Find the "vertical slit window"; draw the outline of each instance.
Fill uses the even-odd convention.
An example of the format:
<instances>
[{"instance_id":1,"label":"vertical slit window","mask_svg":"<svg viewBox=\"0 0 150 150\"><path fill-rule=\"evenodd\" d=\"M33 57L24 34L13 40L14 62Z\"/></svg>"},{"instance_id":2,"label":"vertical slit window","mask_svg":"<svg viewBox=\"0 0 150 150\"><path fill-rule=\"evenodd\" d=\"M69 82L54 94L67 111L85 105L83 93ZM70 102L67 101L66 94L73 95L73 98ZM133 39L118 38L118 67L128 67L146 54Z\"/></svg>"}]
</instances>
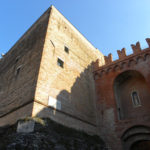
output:
<instances>
[{"instance_id":1,"label":"vertical slit window","mask_svg":"<svg viewBox=\"0 0 150 150\"><path fill-rule=\"evenodd\" d=\"M20 72L20 68L17 68L16 73L16 75L19 75Z\"/></svg>"},{"instance_id":2,"label":"vertical slit window","mask_svg":"<svg viewBox=\"0 0 150 150\"><path fill-rule=\"evenodd\" d=\"M122 119L121 115L121 111L119 107L118 110L118 116L120 121Z\"/></svg>"},{"instance_id":3,"label":"vertical slit window","mask_svg":"<svg viewBox=\"0 0 150 150\"><path fill-rule=\"evenodd\" d=\"M136 107L137 106L141 106L141 104L138 93L135 91L133 91L131 95L132 97L132 101L134 106Z\"/></svg>"},{"instance_id":4,"label":"vertical slit window","mask_svg":"<svg viewBox=\"0 0 150 150\"><path fill-rule=\"evenodd\" d=\"M57 60L57 65L61 67L62 68L64 68L64 63L59 57Z\"/></svg>"},{"instance_id":5,"label":"vertical slit window","mask_svg":"<svg viewBox=\"0 0 150 150\"><path fill-rule=\"evenodd\" d=\"M65 46L64 49L65 52L68 53L69 53L69 48Z\"/></svg>"},{"instance_id":6,"label":"vertical slit window","mask_svg":"<svg viewBox=\"0 0 150 150\"><path fill-rule=\"evenodd\" d=\"M20 72L22 66L19 66L16 70L16 76L18 76Z\"/></svg>"}]
</instances>

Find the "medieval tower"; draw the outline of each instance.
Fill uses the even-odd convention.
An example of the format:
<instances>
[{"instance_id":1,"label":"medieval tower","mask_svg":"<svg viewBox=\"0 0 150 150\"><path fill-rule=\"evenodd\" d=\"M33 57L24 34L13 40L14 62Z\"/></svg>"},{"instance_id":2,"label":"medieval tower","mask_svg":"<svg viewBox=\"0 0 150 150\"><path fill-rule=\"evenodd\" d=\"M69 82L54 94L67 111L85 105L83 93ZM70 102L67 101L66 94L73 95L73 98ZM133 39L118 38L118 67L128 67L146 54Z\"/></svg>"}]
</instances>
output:
<instances>
[{"instance_id":1,"label":"medieval tower","mask_svg":"<svg viewBox=\"0 0 150 150\"><path fill-rule=\"evenodd\" d=\"M146 39L149 47L142 51L139 42L135 45L131 45L134 53L126 57L125 49L118 51L119 59L112 62L112 55L105 56L88 41L84 37L54 6L51 6L32 26L19 40L0 60L0 126L15 123L18 119L29 116L47 117L68 127L83 130L90 134L97 134L109 145L112 150L129 150L136 149L142 145L149 146L150 134L150 119L149 115L150 107L150 51L150 39Z\"/></svg>"},{"instance_id":2,"label":"medieval tower","mask_svg":"<svg viewBox=\"0 0 150 150\"><path fill-rule=\"evenodd\" d=\"M37 21L21 38L1 60L0 63L1 96L0 115L1 119L0 124L1 126L7 124L17 121L20 117L29 116L36 116L34 115L49 117L63 124L74 128L83 129L95 133L96 121L95 105L93 99L95 99L95 90L91 63L99 59L104 62L102 54L96 49L67 21L63 15L61 15L52 5Z\"/></svg>"}]
</instances>

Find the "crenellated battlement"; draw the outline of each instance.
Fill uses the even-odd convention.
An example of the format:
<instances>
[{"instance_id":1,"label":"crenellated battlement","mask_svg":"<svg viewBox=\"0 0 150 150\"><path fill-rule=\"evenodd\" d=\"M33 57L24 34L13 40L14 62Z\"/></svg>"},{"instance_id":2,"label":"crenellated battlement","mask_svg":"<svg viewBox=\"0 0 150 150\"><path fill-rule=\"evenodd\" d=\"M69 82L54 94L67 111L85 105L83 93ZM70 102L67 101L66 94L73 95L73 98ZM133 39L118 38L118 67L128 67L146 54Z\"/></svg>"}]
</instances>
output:
<instances>
[{"instance_id":1,"label":"crenellated battlement","mask_svg":"<svg viewBox=\"0 0 150 150\"><path fill-rule=\"evenodd\" d=\"M133 53L136 54L140 52L141 52L141 47L139 42L137 42L136 45L132 44L131 43L132 50L133 48Z\"/></svg>"},{"instance_id":2,"label":"crenellated battlement","mask_svg":"<svg viewBox=\"0 0 150 150\"><path fill-rule=\"evenodd\" d=\"M119 57L119 59L124 59L122 58L126 57L126 49L124 48L121 50L117 50L117 53Z\"/></svg>"},{"instance_id":3,"label":"crenellated battlement","mask_svg":"<svg viewBox=\"0 0 150 150\"><path fill-rule=\"evenodd\" d=\"M133 51L133 54L131 54L127 56L126 53L126 49L124 48L120 50L117 50L118 56L120 58L114 61L113 60L112 53L108 54L108 56L104 56L105 64L106 65L100 66L99 65L99 60L97 60L94 64L94 77L96 74L100 74L97 76L101 76L101 75L106 73L106 74L111 71L115 71L121 69L129 68L131 65L136 64L140 61L144 61L150 57L150 38L147 38L146 41L148 45L148 48L142 49L141 50L140 42L138 42L134 45L135 44L131 44L131 47Z\"/></svg>"},{"instance_id":4,"label":"crenellated battlement","mask_svg":"<svg viewBox=\"0 0 150 150\"><path fill-rule=\"evenodd\" d=\"M136 54L134 55L141 53L142 49L141 50L140 42L135 43L137 44L131 44L131 47L133 51L133 54L130 55L132 55ZM117 55L118 53L119 60L126 59L124 58L128 57L126 54L126 49L124 48L121 49L123 50L117 50ZM109 53L108 56L104 56L105 61L105 65L109 64L113 62L113 57L111 53ZM150 48L150 38L147 38L146 40Z\"/></svg>"}]
</instances>

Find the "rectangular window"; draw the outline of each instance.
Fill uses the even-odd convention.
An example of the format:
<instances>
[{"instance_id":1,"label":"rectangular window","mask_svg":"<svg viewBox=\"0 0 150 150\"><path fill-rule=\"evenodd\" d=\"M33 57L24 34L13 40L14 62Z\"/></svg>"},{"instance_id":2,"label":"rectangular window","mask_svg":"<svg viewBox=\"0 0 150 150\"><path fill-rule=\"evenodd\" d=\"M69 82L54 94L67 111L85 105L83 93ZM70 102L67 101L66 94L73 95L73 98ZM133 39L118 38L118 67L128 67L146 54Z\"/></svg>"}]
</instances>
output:
<instances>
[{"instance_id":1,"label":"rectangular window","mask_svg":"<svg viewBox=\"0 0 150 150\"><path fill-rule=\"evenodd\" d=\"M66 53L69 53L69 48L65 46L64 49Z\"/></svg>"},{"instance_id":2,"label":"rectangular window","mask_svg":"<svg viewBox=\"0 0 150 150\"><path fill-rule=\"evenodd\" d=\"M59 57L57 60L57 65L63 68L64 67L64 63Z\"/></svg>"}]
</instances>

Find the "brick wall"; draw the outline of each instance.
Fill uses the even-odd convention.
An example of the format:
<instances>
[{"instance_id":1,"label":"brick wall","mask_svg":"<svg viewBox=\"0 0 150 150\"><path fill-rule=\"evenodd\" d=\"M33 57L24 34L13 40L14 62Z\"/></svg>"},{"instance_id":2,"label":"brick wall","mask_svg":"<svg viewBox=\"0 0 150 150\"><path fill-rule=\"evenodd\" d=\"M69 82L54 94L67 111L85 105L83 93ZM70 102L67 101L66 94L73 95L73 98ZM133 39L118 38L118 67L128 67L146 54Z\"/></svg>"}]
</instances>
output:
<instances>
[{"instance_id":1,"label":"brick wall","mask_svg":"<svg viewBox=\"0 0 150 150\"><path fill-rule=\"evenodd\" d=\"M103 56L100 52L89 43L79 32L76 28L72 26L66 18L62 15L53 7L50 16L46 38L44 46L38 79L35 97L35 100L48 106L48 100L50 96L55 99L61 103L61 107L60 111L61 111L67 115L71 115L80 119L86 122L96 125L96 121L95 104L94 105L95 97L95 90L93 77L92 72L92 62L96 61L98 57L101 61L101 65L104 63ZM58 57L65 63L63 68L57 65ZM69 53L65 52L64 49L65 46L69 48ZM65 124L69 123L69 119ZM76 123L78 125L78 119ZM57 114L57 108L56 111Z\"/></svg>"},{"instance_id":2,"label":"brick wall","mask_svg":"<svg viewBox=\"0 0 150 150\"><path fill-rule=\"evenodd\" d=\"M149 127L150 125L149 109L150 105L149 99L150 99L150 58L150 48L147 48L141 51L139 43L137 43L136 46L132 45L133 51L134 53L128 56L126 56L124 48L119 54L119 59L113 62L111 57L106 57L107 60L105 65L95 70L94 75L96 87L98 117L99 131L100 134L109 145L115 150L121 150L123 141L121 139L125 131L126 131L132 127L141 126L145 126ZM133 105L132 96L131 98L132 91L137 91L142 105L137 107ZM135 140L140 139L140 135L141 131L137 129L135 136ZM131 141L129 139L129 143L132 144ZM121 112L121 117L119 116ZM148 44L149 46L149 41Z\"/></svg>"},{"instance_id":3,"label":"brick wall","mask_svg":"<svg viewBox=\"0 0 150 150\"><path fill-rule=\"evenodd\" d=\"M27 109L27 113L24 108L24 113L19 114L13 113L14 111L21 112L22 107L24 107L30 103L32 105L34 98L34 96L36 85L40 62L41 60L41 55L43 48L44 42L47 26L50 10L49 10L41 17L40 17L38 21L23 35L20 39L5 55L1 60L0 58L0 103L0 118L1 120L0 125L6 123L6 124L11 122L9 121L14 119L15 120L21 116L32 115L32 108L30 105L30 109L31 110ZM20 111L17 111L18 108ZM14 115L11 114L16 114Z\"/></svg>"},{"instance_id":4,"label":"brick wall","mask_svg":"<svg viewBox=\"0 0 150 150\"><path fill-rule=\"evenodd\" d=\"M104 58L100 51L92 46L70 22L52 6L38 20L21 38L4 57L0 61L0 98L1 102L0 109L0 116L3 121L2 121L1 125L14 122L21 117L38 115L39 116L45 117L49 116L50 118L67 126L95 133L96 129L95 93L95 89L92 71L93 69L92 65L98 58L100 61L99 65L104 65ZM60 104L59 108L49 105L51 99ZM63 68L57 65L58 58L64 62ZM65 45L69 49L68 53L64 51ZM47 108L49 112L45 111ZM23 113L24 110L28 111ZM54 113L48 113L54 111Z\"/></svg>"}]
</instances>

